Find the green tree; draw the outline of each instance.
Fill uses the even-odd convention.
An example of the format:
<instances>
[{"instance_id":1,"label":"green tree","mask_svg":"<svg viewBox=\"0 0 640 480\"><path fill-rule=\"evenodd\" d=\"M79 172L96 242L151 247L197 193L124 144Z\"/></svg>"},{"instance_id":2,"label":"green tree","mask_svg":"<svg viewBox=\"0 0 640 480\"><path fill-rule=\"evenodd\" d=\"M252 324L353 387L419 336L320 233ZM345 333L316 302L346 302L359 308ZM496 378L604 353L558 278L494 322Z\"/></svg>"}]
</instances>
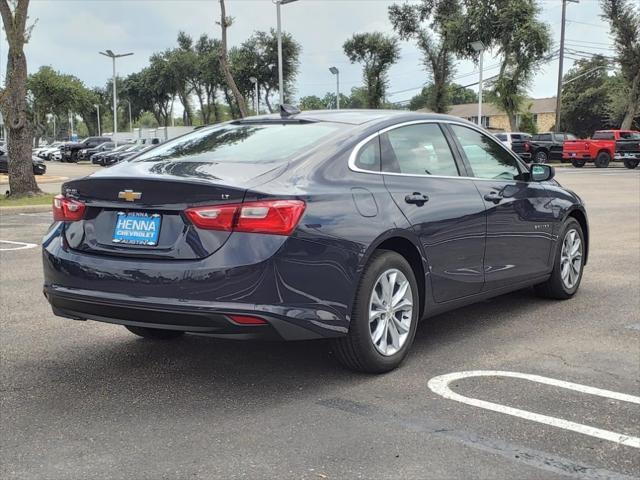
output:
<instances>
[{"instance_id":1,"label":"green tree","mask_svg":"<svg viewBox=\"0 0 640 480\"><path fill-rule=\"evenodd\" d=\"M380 108L383 102L388 82L387 75L389 69L400 57L400 53L397 39L379 32L355 34L343 44L344 52L352 63L361 63L363 67L363 74L367 95L367 108Z\"/></svg>"},{"instance_id":2,"label":"green tree","mask_svg":"<svg viewBox=\"0 0 640 480\"><path fill-rule=\"evenodd\" d=\"M27 63L24 47L30 38L32 27L27 25L29 0L12 0L11 4L6 0L0 0L0 11L8 45L6 76L5 87L0 94L0 103L9 135L7 144L9 159L8 163L9 183L11 196L17 197L42 193L35 180L32 163L32 126L28 115L27 100L27 80L28 76Z\"/></svg>"},{"instance_id":3,"label":"green tree","mask_svg":"<svg viewBox=\"0 0 640 480\"><path fill-rule=\"evenodd\" d=\"M496 79L491 84L496 104L507 113L512 131L516 129L516 117L525 102L527 88L538 65L546 56L551 44L551 39L548 26L539 19L540 8L535 0L461 0L460 14L453 20L446 24L447 34L453 45L453 49L459 56L477 61L480 55L472 48L471 43L475 41L482 41L486 48L495 51L500 58L500 69Z\"/></svg>"},{"instance_id":4,"label":"green tree","mask_svg":"<svg viewBox=\"0 0 640 480\"><path fill-rule=\"evenodd\" d=\"M447 94L446 95L451 105L456 105L470 103L477 103L478 100L477 93L473 90L454 83L447 85ZM408 108L414 111L419 109L428 108L433 111L433 110L430 106L430 99L436 95L436 91L437 89L434 84L430 84L422 89L421 93L411 98Z\"/></svg>"},{"instance_id":5,"label":"green tree","mask_svg":"<svg viewBox=\"0 0 640 480\"><path fill-rule=\"evenodd\" d=\"M299 101L299 106L300 110L322 110L326 108L326 105L322 99L315 95L301 97Z\"/></svg>"},{"instance_id":6,"label":"green tree","mask_svg":"<svg viewBox=\"0 0 640 480\"><path fill-rule=\"evenodd\" d=\"M460 5L458 0L422 0L417 4L395 4L389 7L389 17L395 30L403 40L414 39L423 54L423 61L432 82L432 90L429 95L425 97L426 107L435 112L446 113L450 104L450 91L448 87L455 69L449 36L448 24L460 14Z\"/></svg>"},{"instance_id":7,"label":"green tree","mask_svg":"<svg viewBox=\"0 0 640 480\"><path fill-rule=\"evenodd\" d=\"M240 117L247 117L247 112L245 100L237 86L229 64L228 52L227 31L233 22L233 18L226 15L225 0L219 0L221 13L219 24L221 28L221 47L219 51L219 61L221 70L225 76L225 81L235 100ZM230 108L231 106L230 98L228 93L226 93Z\"/></svg>"},{"instance_id":8,"label":"green tree","mask_svg":"<svg viewBox=\"0 0 640 480\"><path fill-rule=\"evenodd\" d=\"M625 129L631 128L635 118L640 115L640 12L637 7L627 0L602 0L603 18L609 21L615 44L617 60L621 67L621 75L624 82L626 103L626 107L620 128Z\"/></svg>"},{"instance_id":9,"label":"green tree","mask_svg":"<svg viewBox=\"0 0 640 480\"><path fill-rule=\"evenodd\" d=\"M610 76L606 73L610 62L602 56L598 55L590 59L579 60L574 65L563 77L563 88L561 118L561 130L572 132L583 138L590 136L596 130L611 127L609 119L610 100L612 96Z\"/></svg>"}]
</instances>

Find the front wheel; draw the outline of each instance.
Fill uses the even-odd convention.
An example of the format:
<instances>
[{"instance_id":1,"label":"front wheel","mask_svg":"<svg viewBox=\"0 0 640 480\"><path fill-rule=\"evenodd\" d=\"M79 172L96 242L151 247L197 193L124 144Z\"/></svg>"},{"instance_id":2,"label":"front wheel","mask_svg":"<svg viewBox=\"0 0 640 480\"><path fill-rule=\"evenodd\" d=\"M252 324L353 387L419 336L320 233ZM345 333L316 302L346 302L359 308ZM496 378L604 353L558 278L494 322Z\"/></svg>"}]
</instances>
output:
<instances>
[{"instance_id":1,"label":"front wheel","mask_svg":"<svg viewBox=\"0 0 640 480\"><path fill-rule=\"evenodd\" d=\"M583 271L585 247L584 234L578 221L571 217L565 224L559 239L561 239L561 243L558 247L555 257L553 270L549 279L545 282L535 286L535 290L538 295L545 298L562 299L568 299L574 296L580 285Z\"/></svg>"},{"instance_id":2,"label":"front wheel","mask_svg":"<svg viewBox=\"0 0 640 480\"><path fill-rule=\"evenodd\" d=\"M597 156L594 163L597 168L607 168L609 165L611 159L610 155L606 152L600 152Z\"/></svg>"},{"instance_id":3,"label":"front wheel","mask_svg":"<svg viewBox=\"0 0 640 480\"><path fill-rule=\"evenodd\" d=\"M573 167L578 168L583 168L586 163L586 161L584 160L571 160Z\"/></svg>"},{"instance_id":4,"label":"front wheel","mask_svg":"<svg viewBox=\"0 0 640 480\"><path fill-rule=\"evenodd\" d=\"M547 163L549 156L547 151L543 150L539 150L535 153L534 158L534 163L543 164Z\"/></svg>"},{"instance_id":5,"label":"front wheel","mask_svg":"<svg viewBox=\"0 0 640 480\"><path fill-rule=\"evenodd\" d=\"M125 328L131 332L139 336L147 339L158 340L169 340L177 338L183 335L186 332L175 330L168 330L134 326L125 325Z\"/></svg>"},{"instance_id":6,"label":"front wheel","mask_svg":"<svg viewBox=\"0 0 640 480\"><path fill-rule=\"evenodd\" d=\"M625 167L629 169L634 169L640 164L640 160L632 159L624 159L623 162Z\"/></svg>"},{"instance_id":7,"label":"front wheel","mask_svg":"<svg viewBox=\"0 0 640 480\"><path fill-rule=\"evenodd\" d=\"M383 373L394 369L400 365L405 358L413 341L418 321L419 305L419 294L416 280L412 270L405 258L394 251L379 250L373 254L363 274L357 291L348 335L333 341L333 350L340 363L353 370L371 373Z\"/></svg>"}]
</instances>

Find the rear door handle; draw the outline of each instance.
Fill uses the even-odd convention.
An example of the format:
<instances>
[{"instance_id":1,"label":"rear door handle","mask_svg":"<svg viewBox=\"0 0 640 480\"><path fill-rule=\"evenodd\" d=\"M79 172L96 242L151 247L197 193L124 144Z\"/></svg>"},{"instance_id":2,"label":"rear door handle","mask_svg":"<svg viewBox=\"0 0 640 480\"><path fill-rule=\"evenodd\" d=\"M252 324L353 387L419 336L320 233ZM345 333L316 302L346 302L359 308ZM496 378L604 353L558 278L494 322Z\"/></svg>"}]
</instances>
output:
<instances>
[{"instance_id":1,"label":"rear door handle","mask_svg":"<svg viewBox=\"0 0 640 480\"><path fill-rule=\"evenodd\" d=\"M409 204L415 204L419 206L421 206L428 201L429 201L429 197L426 195L424 195L419 192L414 192L413 194L405 196L405 202Z\"/></svg>"},{"instance_id":2,"label":"rear door handle","mask_svg":"<svg viewBox=\"0 0 640 480\"><path fill-rule=\"evenodd\" d=\"M496 192L491 192L487 194L484 196L484 200L492 202L496 204L501 202L504 199L501 195Z\"/></svg>"}]
</instances>

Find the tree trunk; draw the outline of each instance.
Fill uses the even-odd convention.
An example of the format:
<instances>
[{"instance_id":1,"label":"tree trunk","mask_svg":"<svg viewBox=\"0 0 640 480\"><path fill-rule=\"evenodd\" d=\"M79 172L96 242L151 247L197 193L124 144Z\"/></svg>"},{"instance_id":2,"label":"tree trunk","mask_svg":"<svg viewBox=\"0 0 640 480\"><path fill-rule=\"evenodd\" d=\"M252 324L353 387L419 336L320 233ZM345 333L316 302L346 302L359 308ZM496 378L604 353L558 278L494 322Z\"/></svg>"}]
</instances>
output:
<instances>
[{"instance_id":1,"label":"tree trunk","mask_svg":"<svg viewBox=\"0 0 640 480\"><path fill-rule=\"evenodd\" d=\"M270 89L265 89L265 102L270 113L273 113L273 109L270 103L269 97L270 95Z\"/></svg>"},{"instance_id":2,"label":"tree trunk","mask_svg":"<svg viewBox=\"0 0 640 480\"><path fill-rule=\"evenodd\" d=\"M221 47L219 55L219 61L227 83L232 92L239 110L240 115L242 118L247 117L247 111L245 101L236 84L231 72L228 64L227 43L227 29L231 24L231 19L226 16L224 0L220 0L221 14L221 19L220 24L222 32Z\"/></svg>"},{"instance_id":3,"label":"tree trunk","mask_svg":"<svg viewBox=\"0 0 640 480\"><path fill-rule=\"evenodd\" d=\"M634 119L637 114L640 107L640 71L634 78L632 84L627 107L624 118L620 127L620 129L627 130L631 129Z\"/></svg>"},{"instance_id":4,"label":"tree trunk","mask_svg":"<svg viewBox=\"0 0 640 480\"><path fill-rule=\"evenodd\" d=\"M42 193L37 184L33 173L32 156L32 130L27 113L27 63L24 51L24 45L28 39L28 33L26 29L27 13L29 0L18 0L12 13L7 0L0 0L0 11L4 25L9 46L6 75L6 87L2 97L2 107L8 131L7 148L10 195L14 197L36 195Z\"/></svg>"}]
</instances>

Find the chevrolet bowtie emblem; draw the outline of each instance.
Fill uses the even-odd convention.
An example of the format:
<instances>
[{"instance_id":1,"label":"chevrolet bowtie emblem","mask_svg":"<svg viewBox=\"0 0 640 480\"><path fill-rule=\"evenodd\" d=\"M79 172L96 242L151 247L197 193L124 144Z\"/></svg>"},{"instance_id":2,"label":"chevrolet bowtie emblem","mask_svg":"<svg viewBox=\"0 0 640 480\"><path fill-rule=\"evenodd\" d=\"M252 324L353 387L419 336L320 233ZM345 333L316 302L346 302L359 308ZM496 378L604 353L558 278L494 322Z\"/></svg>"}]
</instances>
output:
<instances>
[{"instance_id":1,"label":"chevrolet bowtie emblem","mask_svg":"<svg viewBox=\"0 0 640 480\"><path fill-rule=\"evenodd\" d=\"M132 202L141 198L142 194L141 192L135 192L132 190L123 190L125 191L121 191L117 194L119 199L123 199L129 202Z\"/></svg>"}]
</instances>

